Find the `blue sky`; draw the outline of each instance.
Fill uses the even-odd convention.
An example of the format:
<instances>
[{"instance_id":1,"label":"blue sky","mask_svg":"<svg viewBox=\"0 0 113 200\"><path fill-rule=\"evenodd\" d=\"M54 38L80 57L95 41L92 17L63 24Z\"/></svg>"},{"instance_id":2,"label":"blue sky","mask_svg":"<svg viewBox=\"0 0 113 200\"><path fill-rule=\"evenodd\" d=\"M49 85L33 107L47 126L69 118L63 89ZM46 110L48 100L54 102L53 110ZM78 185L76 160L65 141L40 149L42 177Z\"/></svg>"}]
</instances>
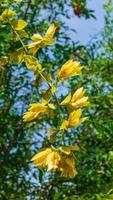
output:
<instances>
[{"instance_id":1,"label":"blue sky","mask_svg":"<svg viewBox=\"0 0 113 200\"><path fill-rule=\"evenodd\" d=\"M104 12L103 5L105 2L105 0L90 0L88 4L88 8L96 10L95 11L95 15L97 19L96 20L92 18L87 20L83 18L77 18L73 13L71 9L72 14L72 18L68 20L66 20L66 22L70 27L71 28L75 29L78 32L76 33L71 35L71 36L74 40L75 37L75 41L80 41L82 43L86 44L91 38L91 37L100 32L104 25Z\"/></svg>"}]
</instances>

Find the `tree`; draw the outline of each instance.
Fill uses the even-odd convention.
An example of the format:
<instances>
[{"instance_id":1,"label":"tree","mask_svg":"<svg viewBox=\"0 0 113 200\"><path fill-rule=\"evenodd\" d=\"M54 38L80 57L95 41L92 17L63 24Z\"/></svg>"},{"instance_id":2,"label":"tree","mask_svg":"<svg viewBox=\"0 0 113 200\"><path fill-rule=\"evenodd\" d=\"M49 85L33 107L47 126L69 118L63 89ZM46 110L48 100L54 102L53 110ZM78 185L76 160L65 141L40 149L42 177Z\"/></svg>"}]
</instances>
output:
<instances>
[{"instance_id":1,"label":"tree","mask_svg":"<svg viewBox=\"0 0 113 200\"><path fill-rule=\"evenodd\" d=\"M21 54L17 55L15 50L23 47L18 37L15 37L15 33L11 28L10 24L1 22L1 58L1 80L0 78L1 90L0 94L1 102L1 109L0 113L1 117L0 129L1 135L0 139L1 159L1 169L0 174L1 188L1 199L74 199L98 199L107 198L112 192L112 166L112 142L112 73L108 75L108 71L112 71L112 22L112 18L110 19L111 8L112 2L108 1L105 5L106 13L105 19L106 23L103 33L101 35L102 39L98 38L98 42L92 40L92 44L86 47L78 45L71 41L64 30L68 29L62 20L61 15L69 17L67 10L71 5L68 5L66 1L38 1L29 1L27 4L23 2L11 4L11 8L18 14L19 18L28 22L28 25L25 29L23 42L27 44L28 37L39 31L42 35L46 31L50 24L54 21L57 28L56 34L57 42L54 46L48 48L40 49L36 55L47 72L55 76L55 71L57 66L62 66L70 57L79 60L83 65L88 66L83 68L83 74L79 77L70 79L69 84L65 86L66 90L61 98L62 100L67 90L75 92L75 85L79 87L82 85L87 89L88 96L90 96L91 106L85 111L89 119L85 124L81 126L76 130L71 130L71 134L66 137L67 144L79 145L81 150L77 152L76 157L78 175L73 179L63 178L57 174L48 174L46 178L44 171L34 168L30 161L33 154L42 146L47 147L50 143L46 134L44 129L42 133L42 125L34 122L30 123L23 123L22 116L31 102L40 101L40 89L37 93L37 88L40 81L38 76L33 82L33 73L27 69L24 63L17 66L18 58L21 59ZM1 3L1 15L4 9L9 9L9 1ZM59 123L59 116L50 122L55 128ZM7 54L13 62L7 63ZM59 138L54 144L57 146L59 143ZM62 106L62 111L65 112L66 108ZM47 13L46 18L43 14L43 11ZM107 124L106 121L106 113L107 115ZM42 88L45 89L45 84ZM79 80L79 86L77 84Z\"/></svg>"}]
</instances>

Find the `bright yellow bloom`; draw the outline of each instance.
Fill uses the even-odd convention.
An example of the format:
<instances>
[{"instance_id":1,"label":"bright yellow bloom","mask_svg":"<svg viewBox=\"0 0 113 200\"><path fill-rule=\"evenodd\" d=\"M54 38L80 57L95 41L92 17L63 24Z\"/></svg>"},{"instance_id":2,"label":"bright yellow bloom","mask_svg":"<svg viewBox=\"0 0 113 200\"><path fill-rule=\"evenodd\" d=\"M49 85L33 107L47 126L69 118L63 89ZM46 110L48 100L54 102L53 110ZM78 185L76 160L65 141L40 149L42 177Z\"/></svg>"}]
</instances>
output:
<instances>
[{"instance_id":1,"label":"bright yellow bloom","mask_svg":"<svg viewBox=\"0 0 113 200\"><path fill-rule=\"evenodd\" d=\"M33 35L31 38L34 42L28 45L28 50L29 48L30 53L34 54L32 55L36 54L37 51L41 48L45 47L49 45L51 45L56 41L53 37L55 33L56 29L56 26L53 24L51 24L45 35L45 36L42 37L39 33Z\"/></svg>"},{"instance_id":2,"label":"bright yellow bloom","mask_svg":"<svg viewBox=\"0 0 113 200\"><path fill-rule=\"evenodd\" d=\"M78 110L71 112L69 116L68 123L69 121L69 126L73 127L77 127L80 123L84 122L87 118L87 117L80 118L82 113L81 109L78 109Z\"/></svg>"},{"instance_id":3,"label":"bright yellow bloom","mask_svg":"<svg viewBox=\"0 0 113 200\"><path fill-rule=\"evenodd\" d=\"M71 98L71 94L70 94L67 96L65 98L60 104L61 105L65 105L70 104L74 109L89 105L88 98L89 97L85 96L84 97L85 91L83 88L82 86L81 88L77 89Z\"/></svg>"},{"instance_id":4,"label":"bright yellow bloom","mask_svg":"<svg viewBox=\"0 0 113 200\"><path fill-rule=\"evenodd\" d=\"M56 151L52 151L48 156L47 159L46 164L48 168L48 171L56 171L58 168L59 162L61 158L60 154Z\"/></svg>"},{"instance_id":5,"label":"bright yellow bloom","mask_svg":"<svg viewBox=\"0 0 113 200\"><path fill-rule=\"evenodd\" d=\"M68 120L63 120L63 121L60 127L60 130L64 130L68 128L69 124Z\"/></svg>"},{"instance_id":6,"label":"bright yellow bloom","mask_svg":"<svg viewBox=\"0 0 113 200\"><path fill-rule=\"evenodd\" d=\"M74 177L77 173L76 169L75 168L75 162L74 158L72 154L73 151L78 151L79 149L79 147L77 146L62 146L64 147L60 147L57 149L53 147L49 148L44 148L39 151L31 160L32 160L35 166L43 168L44 167L46 167L48 171L57 171L61 172L62 175L66 177Z\"/></svg>"},{"instance_id":7,"label":"bright yellow bloom","mask_svg":"<svg viewBox=\"0 0 113 200\"><path fill-rule=\"evenodd\" d=\"M47 167L48 171L56 171L58 167L60 159L61 159L61 157L57 150L55 150L51 148L45 148L41 150L31 159L36 166L41 167Z\"/></svg>"},{"instance_id":8,"label":"bright yellow bloom","mask_svg":"<svg viewBox=\"0 0 113 200\"><path fill-rule=\"evenodd\" d=\"M82 67L80 66L80 62L71 60L67 61L61 68L61 69L58 74L59 79L66 79L70 77L72 77L76 75L77 75L77 73L81 71Z\"/></svg>"},{"instance_id":9,"label":"bright yellow bloom","mask_svg":"<svg viewBox=\"0 0 113 200\"><path fill-rule=\"evenodd\" d=\"M36 118L38 117L39 113L28 111L24 113L23 120L26 122L31 121Z\"/></svg>"},{"instance_id":10,"label":"bright yellow bloom","mask_svg":"<svg viewBox=\"0 0 113 200\"><path fill-rule=\"evenodd\" d=\"M66 158L65 155L62 159L59 168L60 166L61 175L63 176L72 178L76 176L77 174L77 172L75 168L75 161L73 157L71 156Z\"/></svg>"},{"instance_id":11,"label":"bright yellow bloom","mask_svg":"<svg viewBox=\"0 0 113 200\"><path fill-rule=\"evenodd\" d=\"M34 165L38 166L39 167L46 167L47 163L46 165L48 155L53 151L49 148L45 148L41 150L31 159L33 161Z\"/></svg>"},{"instance_id":12,"label":"bright yellow bloom","mask_svg":"<svg viewBox=\"0 0 113 200\"><path fill-rule=\"evenodd\" d=\"M23 117L24 121L27 121L25 122L30 121L36 119L39 115L46 114L48 114L50 110L54 110L55 108L55 106L53 104L49 103L47 105L47 102L43 102L41 103L34 103L30 104L30 107L27 112L25 112Z\"/></svg>"},{"instance_id":13,"label":"bright yellow bloom","mask_svg":"<svg viewBox=\"0 0 113 200\"><path fill-rule=\"evenodd\" d=\"M71 99L71 94L70 92L60 104L61 105L66 105L70 103Z\"/></svg>"},{"instance_id":14,"label":"bright yellow bloom","mask_svg":"<svg viewBox=\"0 0 113 200\"><path fill-rule=\"evenodd\" d=\"M71 112L69 116L68 120L64 120L61 125L60 128L60 130L64 130L69 128L70 127L76 127L87 119L87 117L85 117L81 118L82 112L81 108L80 110L79 108L78 110Z\"/></svg>"},{"instance_id":15,"label":"bright yellow bloom","mask_svg":"<svg viewBox=\"0 0 113 200\"><path fill-rule=\"evenodd\" d=\"M89 103L88 100L87 102L88 98L87 96L84 96L85 90L84 91L83 87L79 88L73 95L70 103L74 108L77 108L89 105Z\"/></svg>"},{"instance_id":16,"label":"bright yellow bloom","mask_svg":"<svg viewBox=\"0 0 113 200\"><path fill-rule=\"evenodd\" d=\"M47 114L48 110L48 109L47 105L46 105L42 103L33 103L29 105L31 106L30 107L27 112L25 112L23 117L24 121L29 121L33 120L39 116L39 114Z\"/></svg>"}]
</instances>

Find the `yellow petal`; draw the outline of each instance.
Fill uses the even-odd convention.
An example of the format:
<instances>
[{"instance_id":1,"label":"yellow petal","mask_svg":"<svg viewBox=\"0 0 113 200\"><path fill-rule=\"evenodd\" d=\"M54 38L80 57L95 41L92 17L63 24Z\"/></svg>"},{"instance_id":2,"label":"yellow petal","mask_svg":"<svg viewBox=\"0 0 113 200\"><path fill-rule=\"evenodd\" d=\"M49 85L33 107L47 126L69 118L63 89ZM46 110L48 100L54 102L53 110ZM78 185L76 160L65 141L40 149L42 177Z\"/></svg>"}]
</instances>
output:
<instances>
[{"instance_id":1,"label":"yellow petal","mask_svg":"<svg viewBox=\"0 0 113 200\"><path fill-rule=\"evenodd\" d=\"M27 122L35 119L39 114L37 111L37 113L35 112L29 111L25 113L24 112L23 121Z\"/></svg>"},{"instance_id":2,"label":"yellow petal","mask_svg":"<svg viewBox=\"0 0 113 200\"><path fill-rule=\"evenodd\" d=\"M50 148L44 148L42 149L36 154L32 157L31 161L36 161L34 160L40 159L44 156L45 156L52 152Z\"/></svg>"},{"instance_id":3,"label":"yellow petal","mask_svg":"<svg viewBox=\"0 0 113 200\"><path fill-rule=\"evenodd\" d=\"M58 77L60 79L64 79L75 76L81 69L83 67L81 67L79 62L77 61L70 60L68 61L62 66L60 72L59 70Z\"/></svg>"},{"instance_id":4,"label":"yellow petal","mask_svg":"<svg viewBox=\"0 0 113 200\"><path fill-rule=\"evenodd\" d=\"M54 151L48 155L47 159L47 163L46 163L48 167L48 171L55 171L58 167L59 162L61 158L59 153L55 151Z\"/></svg>"},{"instance_id":5,"label":"yellow petal","mask_svg":"<svg viewBox=\"0 0 113 200\"><path fill-rule=\"evenodd\" d=\"M66 163L71 167L74 168L75 166L75 162L73 157L68 158L66 159Z\"/></svg>"},{"instance_id":6,"label":"yellow petal","mask_svg":"<svg viewBox=\"0 0 113 200\"><path fill-rule=\"evenodd\" d=\"M47 106L43 103L34 103L30 104L30 106L29 111L37 112L41 112L39 113L43 112L41 113L46 112L47 112Z\"/></svg>"},{"instance_id":7,"label":"yellow petal","mask_svg":"<svg viewBox=\"0 0 113 200\"><path fill-rule=\"evenodd\" d=\"M73 102L77 100L78 99L82 98L85 92L85 89L84 91L82 86L81 88L77 89L75 93L73 94L71 102Z\"/></svg>"},{"instance_id":8,"label":"yellow petal","mask_svg":"<svg viewBox=\"0 0 113 200\"><path fill-rule=\"evenodd\" d=\"M45 148L41 150L34 156L33 157L32 159L31 159L36 166L41 167L45 167L46 165L48 155L52 152L51 149L47 148Z\"/></svg>"},{"instance_id":9,"label":"yellow petal","mask_svg":"<svg viewBox=\"0 0 113 200\"><path fill-rule=\"evenodd\" d=\"M60 130L64 130L68 128L69 122L66 120L64 120L61 125L60 128Z\"/></svg>"},{"instance_id":10,"label":"yellow petal","mask_svg":"<svg viewBox=\"0 0 113 200\"><path fill-rule=\"evenodd\" d=\"M45 35L46 38L52 38L54 36L56 29L56 28L55 24L51 24L47 31Z\"/></svg>"},{"instance_id":11,"label":"yellow petal","mask_svg":"<svg viewBox=\"0 0 113 200\"><path fill-rule=\"evenodd\" d=\"M65 105L69 103L71 99L71 93L67 96L66 97L60 104L61 105Z\"/></svg>"},{"instance_id":12,"label":"yellow petal","mask_svg":"<svg viewBox=\"0 0 113 200\"><path fill-rule=\"evenodd\" d=\"M49 39L49 38L44 37L42 41L41 47L45 47L49 45L53 45L51 44L55 43L56 39L52 38Z\"/></svg>"},{"instance_id":13,"label":"yellow petal","mask_svg":"<svg viewBox=\"0 0 113 200\"><path fill-rule=\"evenodd\" d=\"M70 104L75 108L81 107L89 105L89 102L87 101L88 99L88 97L84 97L80 99L79 99L76 101Z\"/></svg>"},{"instance_id":14,"label":"yellow petal","mask_svg":"<svg viewBox=\"0 0 113 200\"><path fill-rule=\"evenodd\" d=\"M80 123L81 123L87 120L87 117L82 117L84 118L80 118Z\"/></svg>"},{"instance_id":15,"label":"yellow petal","mask_svg":"<svg viewBox=\"0 0 113 200\"><path fill-rule=\"evenodd\" d=\"M69 121L69 125L72 126L78 126L80 118L80 117L82 113L81 109L79 109L70 113L68 121Z\"/></svg>"},{"instance_id":16,"label":"yellow petal","mask_svg":"<svg viewBox=\"0 0 113 200\"><path fill-rule=\"evenodd\" d=\"M51 87L51 91L53 95L56 91L56 86L53 84Z\"/></svg>"},{"instance_id":17,"label":"yellow petal","mask_svg":"<svg viewBox=\"0 0 113 200\"><path fill-rule=\"evenodd\" d=\"M75 162L73 157L67 157L69 158L63 157L62 158L60 162L59 171L61 171L61 175L63 176L72 178L76 176L77 174L77 172L75 168Z\"/></svg>"},{"instance_id":18,"label":"yellow petal","mask_svg":"<svg viewBox=\"0 0 113 200\"><path fill-rule=\"evenodd\" d=\"M40 43L43 37L38 33L36 34L34 34L31 38L33 41L38 42Z\"/></svg>"},{"instance_id":19,"label":"yellow petal","mask_svg":"<svg viewBox=\"0 0 113 200\"><path fill-rule=\"evenodd\" d=\"M80 118L81 114L82 114L82 110L80 109L77 110L72 112L71 112L69 116L69 121L72 121L76 118Z\"/></svg>"}]
</instances>

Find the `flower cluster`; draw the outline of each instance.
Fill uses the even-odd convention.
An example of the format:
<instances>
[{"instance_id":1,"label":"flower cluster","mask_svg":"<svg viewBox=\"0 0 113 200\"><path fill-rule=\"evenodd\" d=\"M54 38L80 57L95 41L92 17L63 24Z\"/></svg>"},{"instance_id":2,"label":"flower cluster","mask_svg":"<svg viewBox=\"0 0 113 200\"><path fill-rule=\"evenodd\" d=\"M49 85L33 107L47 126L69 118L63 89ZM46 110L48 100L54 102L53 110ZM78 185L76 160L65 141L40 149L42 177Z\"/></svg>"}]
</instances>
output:
<instances>
[{"instance_id":1,"label":"flower cluster","mask_svg":"<svg viewBox=\"0 0 113 200\"><path fill-rule=\"evenodd\" d=\"M30 106L29 110L25 113L23 117L24 121L27 121L25 122L33 120L39 116L40 114L40 116L44 114L49 114L50 109L51 110L54 110L55 108L55 106L54 105L50 103L50 105L48 102L48 104L45 102L41 102L43 103L34 103L30 104Z\"/></svg>"},{"instance_id":2,"label":"flower cluster","mask_svg":"<svg viewBox=\"0 0 113 200\"><path fill-rule=\"evenodd\" d=\"M63 136L65 131L67 132L69 128L74 128L78 126L87 119L86 117L82 117L82 107L86 106L89 104L87 95L85 97L85 91L82 87L78 89L73 93L69 93L62 101L56 94L58 83L64 81L69 78L75 76L81 72L82 67L79 61L69 60L62 65L60 69L56 70L56 74L55 81L51 74L47 74L46 70L40 63L38 59L34 56L40 48L44 48L47 46L51 45L56 41L54 37L57 28L55 24L51 24L44 36L41 36L38 32L31 37L32 43L24 44L22 38L28 38L28 33L24 30L27 26L27 22L23 20L19 20L15 19L16 13L10 9L6 9L0 16L0 20L3 22L7 22L11 27L13 35L12 35L15 40L21 43L22 47L13 52L9 52L7 56L0 59L1 66L9 60L14 63L19 64L23 62L25 63L28 69L33 71L35 76L35 80L41 83L42 79L47 85L47 90L41 92L41 98L42 98L41 102L32 102L29 107L28 111L25 112L23 116L23 122L30 122L37 119L37 117L39 121L44 115L48 116L54 111L53 117L55 118L55 112L57 108L61 111L59 117L60 119L59 126L55 129ZM50 147L41 149L32 159L33 162L37 167L46 168L50 171L56 171L60 172L63 176L70 177L74 177L77 173L75 167L75 163L74 152L79 150L79 146L62 146L58 148L52 147L50 143ZM67 119L62 119L64 115L62 112L62 106L65 106L69 108L66 112ZM65 140L65 138L61 136L61 145L62 143L62 139ZM52 126L51 130L54 128ZM56 139L53 137L54 141ZM36 85L39 86L39 83Z\"/></svg>"},{"instance_id":3,"label":"flower cluster","mask_svg":"<svg viewBox=\"0 0 113 200\"><path fill-rule=\"evenodd\" d=\"M59 79L67 79L67 78L75 76L77 73L81 71L82 67L80 66L80 62L76 61L76 62L72 60L70 60L66 62L62 67L58 74Z\"/></svg>"},{"instance_id":4,"label":"flower cluster","mask_svg":"<svg viewBox=\"0 0 113 200\"><path fill-rule=\"evenodd\" d=\"M66 129L69 127L76 127L87 119L87 117L83 117L81 118L82 111L80 110L82 109L77 109L79 110L76 110L70 113L68 120L63 120L63 121L60 128L61 130Z\"/></svg>"},{"instance_id":5,"label":"flower cluster","mask_svg":"<svg viewBox=\"0 0 113 200\"><path fill-rule=\"evenodd\" d=\"M68 147L63 146L59 148L57 148L57 149L53 147L49 148L44 148L39 151L32 159L33 163L38 167L45 168L45 167L49 170L47 171L51 171L56 172L54 171L60 172L63 176L68 177L74 177L77 173L76 169L75 168L75 160L73 154L74 151L79 151L79 147L77 146L70 146L72 147L66 146Z\"/></svg>"},{"instance_id":6,"label":"flower cluster","mask_svg":"<svg viewBox=\"0 0 113 200\"><path fill-rule=\"evenodd\" d=\"M86 100L88 100L88 98L89 97L85 96L84 97L85 91L83 88L82 86L81 88L77 89L74 93L72 97L70 93L60 104L61 105L65 105L69 104L74 108L79 108L85 106L86 106L90 103Z\"/></svg>"}]
</instances>

